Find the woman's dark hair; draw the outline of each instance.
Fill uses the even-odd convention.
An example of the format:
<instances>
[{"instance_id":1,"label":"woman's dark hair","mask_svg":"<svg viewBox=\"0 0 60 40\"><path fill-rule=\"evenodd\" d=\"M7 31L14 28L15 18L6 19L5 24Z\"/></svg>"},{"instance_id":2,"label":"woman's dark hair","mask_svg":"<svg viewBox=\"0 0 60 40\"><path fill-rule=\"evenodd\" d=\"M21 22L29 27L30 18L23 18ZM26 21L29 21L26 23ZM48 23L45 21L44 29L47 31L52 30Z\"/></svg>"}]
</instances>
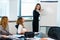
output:
<instances>
[{"instance_id":1,"label":"woman's dark hair","mask_svg":"<svg viewBox=\"0 0 60 40\"><path fill-rule=\"evenodd\" d=\"M37 5L39 5L40 6L39 10L41 10L41 4L39 3L37 3L35 7L35 11L37 9Z\"/></svg>"},{"instance_id":2,"label":"woman's dark hair","mask_svg":"<svg viewBox=\"0 0 60 40\"><path fill-rule=\"evenodd\" d=\"M24 28L23 19L22 17L19 17L16 22L17 25L19 25L19 24L23 26Z\"/></svg>"},{"instance_id":3,"label":"woman's dark hair","mask_svg":"<svg viewBox=\"0 0 60 40\"><path fill-rule=\"evenodd\" d=\"M24 19L21 17L19 17L17 20Z\"/></svg>"},{"instance_id":4,"label":"woman's dark hair","mask_svg":"<svg viewBox=\"0 0 60 40\"><path fill-rule=\"evenodd\" d=\"M16 22L16 23L18 26L23 18L21 17L19 17Z\"/></svg>"}]
</instances>

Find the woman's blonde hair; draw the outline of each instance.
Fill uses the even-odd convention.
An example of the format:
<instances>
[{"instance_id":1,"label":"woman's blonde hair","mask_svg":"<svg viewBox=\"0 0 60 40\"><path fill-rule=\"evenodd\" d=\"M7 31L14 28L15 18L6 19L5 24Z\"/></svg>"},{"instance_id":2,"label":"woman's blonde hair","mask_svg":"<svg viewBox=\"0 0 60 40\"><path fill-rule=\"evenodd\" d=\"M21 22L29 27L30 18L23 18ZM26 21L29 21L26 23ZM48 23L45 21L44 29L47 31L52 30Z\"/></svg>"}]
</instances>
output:
<instances>
[{"instance_id":1,"label":"woman's blonde hair","mask_svg":"<svg viewBox=\"0 0 60 40\"><path fill-rule=\"evenodd\" d=\"M1 19L0 21L0 26L1 24Z\"/></svg>"},{"instance_id":2,"label":"woman's blonde hair","mask_svg":"<svg viewBox=\"0 0 60 40\"><path fill-rule=\"evenodd\" d=\"M3 16L1 19L1 24L4 29L7 27L8 23L8 17L7 16Z\"/></svg>"},{"instance_id":3,"label":"woman's blonde hair","mask_svg":"<svg viewBox=\"0 0 60 40\"><path fill-rule=\"evenodd\" d=\"M19 17L16 22L17 25L21 24L24 28L23 21L22 23L23 18L21 17Z\"/></svg>"},{"instance_id":4,"label":"woman's blonde hair","mask_svg":"<svg viewBox=\"0 0 60 40\"><path fill-rule=\"evenodd\" d=\"M35 11L36 10L38 5L40 6L39 10L41 10L41 4L39 3L37 3L35 7Z\"/></svg>"}]
</instances>

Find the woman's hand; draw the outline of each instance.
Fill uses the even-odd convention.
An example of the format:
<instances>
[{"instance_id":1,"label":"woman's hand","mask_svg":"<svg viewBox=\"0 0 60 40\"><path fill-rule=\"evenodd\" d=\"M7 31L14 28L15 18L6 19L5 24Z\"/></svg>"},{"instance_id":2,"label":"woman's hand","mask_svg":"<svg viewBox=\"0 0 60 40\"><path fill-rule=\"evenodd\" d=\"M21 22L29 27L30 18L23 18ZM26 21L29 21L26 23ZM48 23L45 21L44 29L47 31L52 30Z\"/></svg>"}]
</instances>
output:
<instances>
[{"instance_id":1,"label":"woman's hand","mask_svg":"<svg viewBox=\"0 0 60 40\"><path fill-rule=\"evenodd\" d=\"M8 36L4 35L0 35L4 38L8 38Z\"/></svg>"},{"instance_id":2,"label":"woman's hand","mask_svg":"<svg viewBox=\"0 0 60 40\"><path fill-rule=\"evenodd\" d=\"M44 11L44 9L41 9L40 12Z\"/></svg>"},{"instance_id":3,"label":"woman's hand","mask_svg":"<svg viewBox=\"0 0 60 40\"><path fill-rule=\"evenodd\" d=\"M24 33L29 31L25 28L22 29L24 30L20 31L22 32L17 34L24 34Z\"/></svg>"},{"instance_id":4,"label":"woman's hand","mask_svg":"<svg viewBox=\"0 0 60 40\"><path fill-rule=\"evenodd\" d=\"M25 32L29 32L29 29L28 31L25 27L23 30L24 34Z\"/></svg>"},{"instance_id":5,"label":"woman's hand","mask_svg":"<svg viewBox=\"0 0 60 40\"><path fill-rule=\"evenodd\" d=\"M42 38L39 40L49 40L46 38Z\"/></svg>"}]
</instances>

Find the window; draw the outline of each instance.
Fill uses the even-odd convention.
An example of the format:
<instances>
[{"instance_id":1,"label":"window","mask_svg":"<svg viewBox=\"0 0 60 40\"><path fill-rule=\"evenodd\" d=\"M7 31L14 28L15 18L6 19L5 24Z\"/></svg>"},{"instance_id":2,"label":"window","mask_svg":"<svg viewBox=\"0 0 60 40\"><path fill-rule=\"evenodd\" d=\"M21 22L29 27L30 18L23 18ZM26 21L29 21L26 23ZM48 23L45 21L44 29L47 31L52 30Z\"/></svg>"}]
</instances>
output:
<instances>
[{"instance_id":1,"label":"window","mask_svg":"<svg viewBox=\"0 0 60 40\"><path fill-rule=\"evenodd\" d=\"M39 0L21 0L21 16L32 16L32 13L36 4L38 1Z\"/></svg>"},{"instance_id":2,"label":"window","mask_svg":"<svg viewBox=\"0 0 60 40\"><path fill-rule=\"evenodd\" d=\"M0 0L0 16L8 16L9 18L9 0Z\"/></svg>"},{"instance_id":3,"label":"window","mask_svg":"<svg viewBox=\"0 0 60 40\"><path fill-rule=\"evenodd\" d=\"M21 0L21 12L20 16L22 16L26 19L30 19L28 20L32 19L33 14L32 14L34 9L37 2L39 2L39 0Z\"/></svg>"}]
</instances>

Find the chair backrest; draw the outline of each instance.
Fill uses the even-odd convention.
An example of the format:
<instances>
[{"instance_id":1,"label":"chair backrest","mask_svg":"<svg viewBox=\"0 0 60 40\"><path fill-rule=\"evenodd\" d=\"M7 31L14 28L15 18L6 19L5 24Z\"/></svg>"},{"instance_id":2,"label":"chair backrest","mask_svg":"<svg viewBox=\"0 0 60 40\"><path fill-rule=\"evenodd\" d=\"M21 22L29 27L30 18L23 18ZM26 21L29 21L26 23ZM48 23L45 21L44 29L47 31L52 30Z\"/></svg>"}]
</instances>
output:
<instances>
[{"instance_id":1,"label":"chair backrest","mask_svg":"<svg viewBox=\"0 0 60 40\"><path fill-rule=\"evenodd\" d=\"M15 25L15 26L18 31L18 26L20 25ZM18 34L18 33L19 32L15 33Z\"/></svg>"},{"instance_id":2,"label":"chair backrest","mask_svg":"<svg viewBox=\"0 0 60 40\"><path fill-rule=\"evenodd\" d=\"M18 26L20 25L15 25L15 26L18 30Z\"/></svg>"}]
</instances>

